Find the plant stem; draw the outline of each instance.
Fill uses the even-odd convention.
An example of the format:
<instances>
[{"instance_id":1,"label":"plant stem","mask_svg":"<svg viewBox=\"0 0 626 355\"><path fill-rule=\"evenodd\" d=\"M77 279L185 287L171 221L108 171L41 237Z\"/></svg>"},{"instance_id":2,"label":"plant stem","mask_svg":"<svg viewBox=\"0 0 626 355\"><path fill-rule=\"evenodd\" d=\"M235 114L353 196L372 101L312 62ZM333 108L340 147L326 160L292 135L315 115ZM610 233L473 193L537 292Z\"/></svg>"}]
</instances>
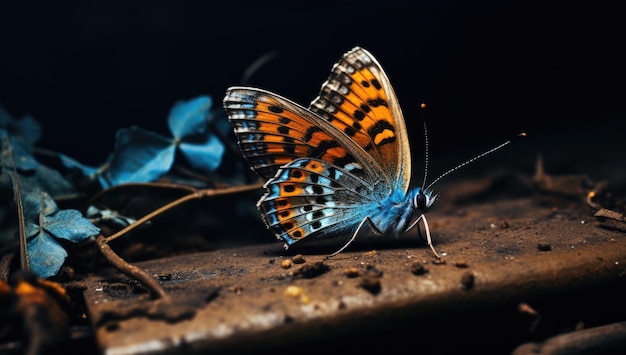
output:
<instances>
[{"instance_id":1,"label":"plant stem","mask_svg":"<svg viewBox=\"0 0 626 355\"><path fill-rule=\"evenodd\" d=\"M169 300L169 296L156 280L137 267L127 262L115 253L108 244L107 238L99 234L96 238L96 242L101 253L111 264L124 274L134 279L139 281L152 292L154 298L160 298L164 300Z\"/></svg>"},{"instance_id":2,"label":"plant stem","mask_svg":"<svg viewBox=\"0 0 626 355\"><path fill-rule=\"evenodd\" d=\"M197 190L191 193L169 203L151 212L119 231L107 237L104 237L107 243L125 234L151 219L171 209L188 201L205 197L209 197L227 194L246 192L258 189L262 187L262 183L259 184L229 187L216 190L217 189L207 189Z\"/></svg>"}]
</instances>

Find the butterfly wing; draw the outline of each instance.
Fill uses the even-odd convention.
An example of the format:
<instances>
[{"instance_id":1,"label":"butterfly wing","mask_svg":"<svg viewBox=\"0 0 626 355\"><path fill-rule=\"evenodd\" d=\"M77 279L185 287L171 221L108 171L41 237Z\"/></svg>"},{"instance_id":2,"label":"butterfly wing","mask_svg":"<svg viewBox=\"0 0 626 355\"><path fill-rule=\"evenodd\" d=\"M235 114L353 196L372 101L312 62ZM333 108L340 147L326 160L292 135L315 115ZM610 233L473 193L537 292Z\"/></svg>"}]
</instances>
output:
<instances>
[{"instance_id":1,"label":"butterfly wing","mask_svg":"<svg viewBox=\"0 0 626 355\"><path fill-rule=\"evenodd\" d=\"M263 179L268 180L274 177L280 168L296 159L305 157L321 159L341 168L352 172L373 185L380 179L377 163L357 144L344 133L310 110L281 96L262 89L246 87L232 87L227 90L224 100L224 106L234 127L240 148L252 167Z\"/></svg>"},{"instance_id":2,"label":"butterfly wing","mask_svg":"<svg viewBox=\"0 0 626 355\"><path fill-rule=\"evenodd\" d=\"M339 62L335 64L327 81L323 84L319 96L309 105L312 110L336 127L345 132L375 160L378 169L392 188L406 192L410 183L411 159L407 132L402 112L395 93L387 76L378 61L366 50L357 46L344 55Z\"/></svg>"},{"instance_id":3,"label":"butterfly wing","mask_svg":"<svg viewBox=\"0 0 626 355\"><path fill-rule=\"evenodd\" d=\"M253 169L266 181L267 192L257 204L266 226L289 245L301 240L321 240L338 230L353 229L369 214L379 201L387 197L395 190L406 191L410 177L410 154L406 130L397 99L386 75L378 63L367 51L357 47L348 53L334 66L330 77L323 85L319 95L308 109L281 96L262 89L246 87L229 87L224 98L224 106L234 127L241 150Z\"/></svg>"},{"instance_id":4,"label":"butterfly wing","mask_svg":"<svg viewBox=\"0 0 626 355\"><path fill-rule=\"evenodd\" d=\"M371 186L353 174L322 160L310 158L300 158L281 168L276 176L266 183L267 192L259 201L257 206L267 227L288 245L304 240L318 244L324 242L325 237L334 236L336 231L345 230L354 231L358 223L369 214L370 208L374 208L378 199L372 191Z\"/></svg>"}]
</instances>

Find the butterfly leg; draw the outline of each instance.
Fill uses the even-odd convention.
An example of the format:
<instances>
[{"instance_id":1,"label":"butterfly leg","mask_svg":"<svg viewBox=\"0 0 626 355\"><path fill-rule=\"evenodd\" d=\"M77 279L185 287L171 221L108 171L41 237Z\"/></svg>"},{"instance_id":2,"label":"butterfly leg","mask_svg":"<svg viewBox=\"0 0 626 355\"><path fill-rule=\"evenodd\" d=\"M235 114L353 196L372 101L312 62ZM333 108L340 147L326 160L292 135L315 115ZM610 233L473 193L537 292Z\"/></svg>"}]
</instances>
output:
<instances>
[{"instance_id":1,"label":"butterfly leg","mask_svg":"<svg viewBox=\"0 0 626 355\"><path fill-rule=\"evenodd\" d=\"M361 221L356 230L350 239L340 249L324 258L326 260L340 253L348 247L356 238L360 230L364 225L368 221L373 230L378 234L382 234L382 232L374 223L369 216ZM442 257L438 254L433 245L427 220L424 214L422 214L404 231L407 232L416 226L420 220L423 220L425 233L427 238L427 243L431 250L438 259Z\"/></svg>"},{"instance_id":2,"label":"butterfly leg","mask_svg":"<svg viewBox=\"0 0 626 355\"><path fill-rule=\"evenodd\" d=\"M424 229L426 234L427 240L428 245L434 254L438 259L441 259L440 255L437 253L433 246L431 237L429 229L428 223L424 214L421 214L405 231L405 233L409 231L417 225L420 220L422 220L424 225ZM420 233L421 235L421 230Z\"/></svg>"},{"instance_id":3,"label":"butterfly leg","mask_svg":"<svg viewBox=\"0 0 626 355\"><path fill-rule=\"evenodd\" d=\"M369 223L373 230L377 233L382 234L382 233L379 229L373 222L369 216L366 216L360 223L350 239L340 249L333 253L325 257L324 260L327 260L332 257L340 253L348 247L356 238L360 230L368 220L370 222Z\"/></svg>"},{"instance_id":4,"label":"butterfly leg","mask_svg":"<svg viewBox=\"0 0 626 355\"><path fill-rule=\"evenodd\" d=\"M430 247L435 256L439 259L441 259L440 255L437 253L433 246L431 237L428 224L425 215L422 214L420 217L423 221L424 227L424 229L426 233L428 246Z\"/></svg>"}]
</instances>

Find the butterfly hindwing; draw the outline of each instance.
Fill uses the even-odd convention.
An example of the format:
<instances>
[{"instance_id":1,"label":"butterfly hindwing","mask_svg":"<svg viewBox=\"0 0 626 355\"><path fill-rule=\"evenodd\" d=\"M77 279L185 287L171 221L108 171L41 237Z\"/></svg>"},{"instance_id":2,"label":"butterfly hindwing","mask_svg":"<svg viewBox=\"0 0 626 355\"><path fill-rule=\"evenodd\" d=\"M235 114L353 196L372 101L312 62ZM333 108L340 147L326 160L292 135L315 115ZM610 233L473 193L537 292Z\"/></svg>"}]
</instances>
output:
<instances>
[{"instance_id":1,"label":"butterfly hindwing","mask_svg":"<svg viewBox=\"0 0 626 355\"><path fill-rule=\"evenodd\" d=\"M338 230L355 226L355 221L360 221L367 213L365 206L375 203L378 198L367 183L345 170L318 159L300 158L283 167L274 178L269 180L265 185L267 192L257 203L267 226L280 238L290 245L305 238L312 240L321 238Z\"/></svg>"}]
</instances>

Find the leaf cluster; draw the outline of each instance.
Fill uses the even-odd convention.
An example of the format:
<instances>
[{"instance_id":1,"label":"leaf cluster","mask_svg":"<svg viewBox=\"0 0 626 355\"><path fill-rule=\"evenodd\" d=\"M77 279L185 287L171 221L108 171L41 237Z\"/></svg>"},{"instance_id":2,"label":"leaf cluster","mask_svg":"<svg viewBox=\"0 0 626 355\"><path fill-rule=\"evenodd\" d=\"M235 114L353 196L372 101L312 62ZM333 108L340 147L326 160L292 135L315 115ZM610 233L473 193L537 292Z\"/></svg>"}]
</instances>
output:
<instances>
[{"instance_id":1,"label":"leaf cluster","mask_svg":"<svg viewBox=\"0 0 626 355\"><path fill-rule=\"evenodd\" d=\"M31 116L15 118L0 106L0 138L2 142L0 160L0 187L7 201L0 217L0 244L6 254L20 246L21 268L30 270L43 279L56 275L68 256L64 243L80 243L93 238L101 233L101 227L104 223L122 228L131 226L138 221L134 217L122 215L97 199L119 187L135 184L157 184L164 181L171 183L199 188L214 187L229 179L231 184L247 180L242 168L238 165L229 171L227 179L216 172L222 167L226 150L234 146L229 137L231 128L223 113L211 110L213 102L211 96L199 96L188 100L175 102L167 117L167 125L170 135L165 135L144 129L137 125L118 129L113 150L99 166L89 166L66 154L47 150L36 146L42 135L41 125ZM57 202L72 197L91 197L84 209L60 208Z\"/></svg>"}]
</instances>

